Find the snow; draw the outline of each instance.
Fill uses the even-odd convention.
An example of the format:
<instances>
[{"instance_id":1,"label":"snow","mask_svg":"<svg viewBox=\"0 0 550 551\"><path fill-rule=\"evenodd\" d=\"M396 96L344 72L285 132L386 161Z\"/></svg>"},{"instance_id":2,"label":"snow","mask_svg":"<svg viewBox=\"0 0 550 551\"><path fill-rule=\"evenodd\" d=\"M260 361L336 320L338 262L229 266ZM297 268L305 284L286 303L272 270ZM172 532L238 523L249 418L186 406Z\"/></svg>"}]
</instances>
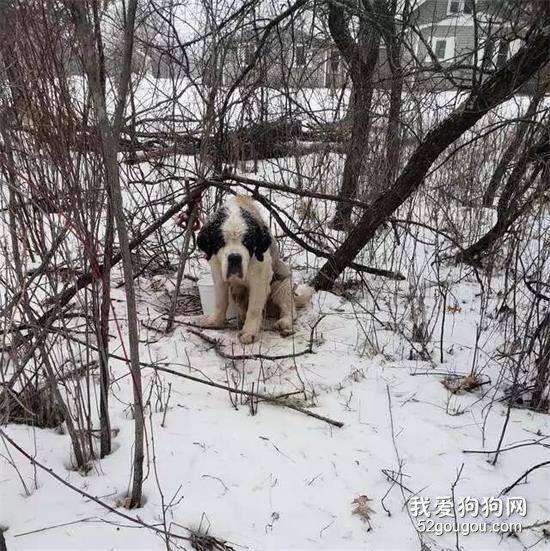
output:
<instances>
[{"instance_id":1,"label":"snow","mask_svg":"<svg viewBox=\"0 0 550 551\"><path fill-rule=\"evenodd\" d=\"M441 27L445 26L452 27L472 27L475 25L509 25L502 22L501 18L492 14L483 13L483 12L481 13L477 13L475 19L473 15L464 14L454 15L440 20L434 21L424 24L418 26L419 29L423 29L433 27Z\"/></svg>"},{"instance_id":2,"label":"snow","mask_svg":"<svg viewBox=\"0 0 550 551\"><path fill-rule=\"evenodd\" d=\"M308 88L292 90L281 90L263 87L262 93L254 94L238 89L234 91L225 121L231 128L254 123L266 116L271 120L289 116L301 120L304 129L318 129L319 125L339 120L346 114L349 91L336 91L325 88ZM176 81L154 78L147 73L140 81L135 92L138 130L172 132L176 130L195 134L200 129L206 107L202 99L205 95L201 87L185 78ZM417 137L440 122L467 98L466 92L444 91L437 93L403 93L403 113L409 123L408 129ZM527 108L530 97L517 95L504 102L484 118L485 126L498 125L503 121L519 117ZM388 113L389 99L387 92L375 89L372 106L375 121L379 119L385 122ZM541 111L550 105L550 96L542 100ZM167 100L175 96L180 100L175 105ZM225 98L228 88L220 90L220 98ZM288 102L288 93L292 93L292 104Z\"/></svg>"},{"instance_id":3,"label":"snow","mask_svg":"<svg viewBox=\"0 0 550 551\"><path fill-rule=\"evenodd\" d=\"M310 307L301 314L299 332L288 340L266 331L255 349L271 356L304 350L309 339L310 326L323 315L315 334L314 353L287 360L225 362L209 345L180 325L170 336L142 328L142 361L167 365L179 372L225 383L237 377L237 387L249 389L254 381L264 392L278 394L301 390L316 404L310 410L345 423L340 429L283 407L260 402L255 416L239 398L235 409L226 392L144 367L145 396L154 395L147 412L148 456L156 459L158 486L151 465L144 487L146 503L139 511L124 511L158 527L162 519L161 490L166 504L176 498L166 514L171 531L187 536L183 527L208 527L211 534L233 543L236 549L418 549L419 541L404 507L402 493L396 485L384 499L385 512L380 501L392 487L382 470L403 472L403 483L415 493L433 499L448 495L460 466L464 465L456 496L496 496L529 466L547 459L546 449L535 445L504 452L495 467L487 463L487 454L463 454L463 449L495 449L504 419L505 406L482 392L452 396L441 386L442 373L467 373L471 365L479 306L473 281L452 287L462 301L448 323L445 336L446 362L433 369L426 361L407 360L408 346L389 329L371 329L371 314L358 308L363 303L317 292ZM146 529L135 527L59 484L47 473L36 469L3 441L0 484L0 525L9 528L6 534L8 549L161 549L163 539ZM8 424L5 432L34 457L75 486L116 507L128 490L134 426L129 416L131 387L125 362L113 361L112 423L117 432L113 454L95 463L87 476L70 469L69 436L55 431ZM527 498L528 517L518 519L525 524L548 518L548 471L540 470L529 477L529 483L514 488L513 495ZM548 416L524 410L512 410L504 446L550 432ZM472 534L461 539L465 550L522 549L517 539L493 534ZM157 302L152 282L141 280L138 290L141 319L152 316ZM352 501L362 494L372 499L372 531L352 510ZM227 353L242 353L234 329L205 332L222 341ZM454 534L424 537L432 550L453 547ZM124 327L125 308L122 291L113 291L116 316ZM499 344L499 337L491 331L484 333L486 350ZM161 403L166 403L168 384L172 389L164 428ZM378 341L378 353L367 353L369 339ZM487 367L485 374L498 377L498 366ZM31 493L26 497L20 476ZM376 314L385 319L387 310Z\"/></svg>"},{"instance_id":4,"label":"snow","mask_svg":"<svg viewBox=\"0 0 550 551\"><path fill-rule=\"evenodd\" d=\"M300 392L289 398L302 407L344 423L342 429L285 407L260 401L254 416L247 401L225 391L148 367L143 368L149 467L144 485L145 503L141 509L129 512L120 505L129 488L133 447L132 390L126 362L112 359L111 420L116 433L113 454L95 462L87 475L73 470L69 437L65 432L11 424L1 429L40 462L73 485L147 524L163 527L163 506L169 531L188 538L188 528L205 530L239 549L291 550L419 550L419 539L404 502L413 495L432 499L448 496L461 468L456 497L496 497L529 467L548 459L547 447L532 444L503 452L494 467L487 461L493 454L468 454L464 450L495 450L505 421L506 404L502 399L507 374L496 354L507 338L503 323L485 318L488 311L493 318L505 281L496 266L493 278L483 282L490 290L486 312L475 275L465 268L445 266L439 274L433 264L433 244L413 244L409 236L388 248L381 235L357 261L404 272L408 281L390 282L368 277L368 289L340 296L319 291L300 315L297 334L286 339L266 330L252 349L240 346L233 327L204 334L220 340L227 355L258 351L271 356L289 355L307 349L313 325L313 353L284 359L229 361L180 323L167 335L150 327L163 327L163 300L174 284L174 274L137 278L142 361L222 384L275 395ZM0 520L9 549L160 549L166 545L158 534L124 520L59 483L49 473L35 467L4 440L0 443ZM423 360L409 339L419 293L424 293L426 311L435 313L440 295L437 278L448 286L449 294L443 342L444 362L439 363L441 313L428 316L431 360ZM511 519L526 525L550 518L549 469L538 469L509 494L527 499L527 515ZM513 408L503 444L504 448L550 434L549 416ZM460 546L467 551L520 550L536 543L541 532L526 530L516 538L488 532L460 536ZM462 98L449 92L421 98L431 109L419 109L418 133L441 120ZM290 258L298 281L307 280L321 263L283 236L278 241L286 257ZM473 367L492 383L470 393L452 395L441 383L447 374L467 375ZM124 356L119 330L126 343L124 293L113 287L112 353ZM413 206L411 218L436 224L440 207L431 187ZM293 179L293 159L286 165L260 161L258 178L279 183ZM489 228L495 213L456 209L453 225ZM139 109L160 109L163 82L154 83L156 96L145 82L135 95ZM513 98L483 122L494 125L525 110L527 98ZM324 91L306 91L295 100L319 106L319 116L330 116L331 97ZM425 534L422 539L430 550L455 548L455 533ZM327 172L310 178L311 189L324 182L336 182L342 159L332 155ZM353 501L364 494L370 498L372 531L354 511ZM272 200L295 216L299 204L287 195L269 193ZM209 272L205 261L195 257L188 269L197 278ZM321 202L314 202L317 222L325 225L331 214ZM200 119L191 88L181 104ZM525 251L526 265L539 254L536 235L531 249ZM135 208L142 195L126 192L127 208ZM385 473L393 473L412 494L389 481ZM193 170L193 160L182 156L179 169ZM538 234L548 235L548 213ZM435 237L426 230L417 235L424 240ZM155 190L161 197L168 189L160 185ZM175 543L190 548L184 540Z\"/></svg>"}]
</instances>

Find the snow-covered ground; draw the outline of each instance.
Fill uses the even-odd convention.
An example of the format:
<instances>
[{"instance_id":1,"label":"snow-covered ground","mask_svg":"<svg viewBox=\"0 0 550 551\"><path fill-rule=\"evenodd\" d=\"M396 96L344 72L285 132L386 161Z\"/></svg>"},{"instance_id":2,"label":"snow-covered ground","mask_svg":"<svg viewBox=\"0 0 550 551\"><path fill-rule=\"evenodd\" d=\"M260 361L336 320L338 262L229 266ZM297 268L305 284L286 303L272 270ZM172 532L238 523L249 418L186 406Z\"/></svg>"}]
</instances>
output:
<instances>
[{"instance_id":1,"label":"snow-covered ground","mask_svg":"<svg viewBox=\"0 0 550 551\"><path fill-rule=\"evenodd\" d=\"M112 359L111 419L115 434L113 454L94 462L87 475L72 469L70 440L64 432L12 424L2 428L16 443L64 480L122 513L185 538L199 528L238 549L263 550L424 550L457 549L486 551L499 547L515 551L545 544L542 525L524 529L516 535L493 533L418 533L421 517L415 517L412 503L430 499L432 520L448 523L449 517L436 518L433 508L438 498L453 497L457 506L466 499L502 498L505 512L507 497L526 498L526 515L467 515L459 521L475 524L510 521L527 526L550 520L549 469L537 469L507 495L499 494L530 467L548 460L547 439L536 445L532 441L550 436L550 417L513 407L502 446L505 450L493 467L489 453L463 453L467 450L496 450L508 407L502 399L509 374L495 353L506 344L505 324L497 316L505 277L497 269L490 279L483 275L484 294L471 268L434 264L434 244L439 238L428 230L418 230L418 242L404 232L396 244L388 228L364 250L358 262L402 271L409 279L398 283L367 276L365 285L340 294L318 292L299 317L297 334L285 339L267 330L258 344L244 348L237 340L235 327L202 333L208 338L220 340L219 349L190 331L179 315L174 333L163 333L167 293L173 290L175 274L137 278L142 362L228 386L275 396L288 395L289 403L344 424L341 428L284 406L260 401L251 406L247 398L147 366L143 368L148 441L144 507L130 512L120 505L129 488L133 447L132 390L127 363ZM9 549L163 549L167 544L159 534L123 518L65 486L17 452L6 439L0 442L0 522ZM455 221L444 219L433 188L411 207L414 218L438 226L488 228L495 213L455 208ZM307 280L322 262L303 251L271 223L282 250L294 267L297 281ZM113 287L112 353L124 356L120 335L126 344L126 307L122 290ZM442 383L447 375L468 375L474 368L484 384L473 391L452 395ZM457 99L442 93L430 99L433 108L422 112L420 127L434 125ZM266 161L259 164L259 177L277 183L291 183L296 168ZM334 157L326 171L309 171L308 190L330 181L337 183L342 160ZM146 89L135 95L139 111L159 116L159 96ZM422 318L430 334L426 360L418 344L411 341L412 324ZM306 224L323 230L332 213L317 200ZM301 207L294 198L269 192L269 196L284 211L295 217ZM494 116L493 123L525 107L525 101L513 99ZM548 216L524 259L531 261L539 255L538 238L548 232ZM204 259L195 258L188 269L196 277L209 271ZM125 196L128 209L136 208L142 197L129 191ZM262 352L263 357L231 360L225 356ZM173 537L169 545L191 549L190 542ZM368 518L353 511L364 501L369 505ZM323 111L327 98L307 97ZM155 187L159 197L178 183ZM442 289L448 291L444 309L441 305ZM168 223L166 230L175 235L179 230ZM182 116L199 116L191 107ZM162 213L162 203L147 213Z\"/></svg>"},{"instance_id":2,"label":"snow-covered ground","mask_svg":"<svg viewBox=\"0 0 550 551\"><path fill-rule=\"evenodd\" d=\"M454 501L495 497L529 467L549 458L544 446L530 445L503 452L495 467L488 463L491 454L464 454L464 450L495 450L505 420L506 404L494 399L503 395L493 387L502 375L502 366L490 358L503 339L496 323L482 325L477 352L475 345L481 306L476 278L448 270L449 294L444 335L444 363L438 363L440 318L433 320L432 361L423 361L401 333L411 330L406 322L412 290L408 282L390 284L369 277L369 293L362 293L344 298L320 291L300 316L298 332L286 340L267 330L252 349L239 345L234 328L203 333L220 341L224 353L262 352L266 356L297 355L281 359L228 360L180 323L171 335L153 330L164 325L165 292L173 288L173 275L138 279L142 361L230 386L275 395L291 394L292 403L345 424L340 428L285 407L260 401L253 416L246 398L144 366L143 372L147 410L148 465L144 491L147 503L135 512L119 507L129 488L134 424L130 416L132 387L124 361L112 360L113 379L111 405L115 450L84 475L72 469L68 434L8 424L5 433L47 467L78 488L151 525L162 527L164 509L169 531L187 537L186 527L205 531L232 544L235 549L341 549L404 550L421 549L415 518L403 503L411 498L447 498L460 470ZM165 545L161 537L146 528L137 527L60 484L50 474L36 468L5 441L2 445L0 488L0 519L9 549L160 549ZM509 494L527 499L527 516L513 515L510 520L527 525L549 519L548 470L538 469ZM505 437L504 448L550 434L550 417L513 408ZM540 539L540 530L524 530L518 537L492 533L460 535L459 544L464 550L522 549ZM468 375L475 361L488 384L471 393L452 395L441 383L447 373ZM111 334L125 333L125 305L122 290L113 290L114 321ZM455 533L421 535L427 550L455 548ZM360 496L369 496L369 523L353 512ZM436 304L439 288L426 286L424 299L427 312ZM427 282L431 274L420 248L414 252ZM197 276L208 270L204 261L194 262L190 270ZM467 516L461 521L476 523L508 520ZM113 338L113 354L124 355L119 338ZM299 267L310 263L297 254L292 261ZM501 280L493 279L494 305ZM299 354L307 348L313 333L313 353ZM173 543L190 549L187 542L173 539ZM297 279L307 278L308 270L297 273Z\"/></svg>"},{"instance_id":3,"label":"snow-covered ground","mask_svg":"<svg viewBox=\"0 0 550 551\"><path fill-rule=\"evenodd\" d=\"M527 468L548 458L547 450L537 445L504 452L494 468L485 454L463 454L463 450L495 449L507 408L478 392L453 396L441 385L442 373L469 372L475 332L476 307L473 284L460 289L464 301L447 329L445 349L455 348L435 370L422 361L408 361L388 346L396 339L390 331L377 332L384 354L361 354L370 335L368 314L359 313L352 303L327 293L317 293L310 308L301 315L299 333L287 340L266 332L257 348L267 355L288 354L306 349L311 326L323 314L314 335L313 353L283 360L250 360L230 362L221 358L209 345L180 326L169 336L142 328L142 338L152 343L141 347L142 361L169 365L173 370L226 384L236 379L238 388L258 388L273 395L302 390L294 399L315 412L345 423L340 429L283 407L260 402L255 416L237 396L238 407L233 407L227 392L144 367L143 376L152 395L147 425L149 459L155 458L158 482L150 465L144 491L147 500L142 510L125 512L157 526L162 522L162 491L166 512L166 520L172 532L186 536L185 527L208 529L211 534L233 543L236 549L420 549L419 539L403 503L413 494L433 500L451 495L451 487L462 467L454 498L497 496ZM161 549L164 542L145 528L138 528L61 485L46 472L38 470L5 443L0 483L1 520L9 549ZM69 437L56 431L9 425L5 432L34 457L74 485L116 507L128 489L134 424L128 417L131 387L125 363L115 361L112 407L112 427L118 430L112 455L95 463L92 471L85 476L70 469ZM548 471L538 470L510 493L527 499L527 515L511 519L527 524L549 519ZM525 441L550 432L549 417L524 410L512 410L504 446ZM517 538L493 534L474 534L459 537L463 550L518 549L535 541L536 534L527 530ZM206 333L222 341L226 353L243 353L233 329ZM370 497L372 531L353 510L353 500L363 495ZM455 534L433 535L424 535L429 549L453 548ZM154 292L146 286L140 289L141 312L151 315L155 307ZM407 490L392 485L383 470L400 480ZM161 403L166 403L168 384L172 386L164 424ZM117 318L124 318L124 304L116 305Z\"/></svg>"}]
</instances>

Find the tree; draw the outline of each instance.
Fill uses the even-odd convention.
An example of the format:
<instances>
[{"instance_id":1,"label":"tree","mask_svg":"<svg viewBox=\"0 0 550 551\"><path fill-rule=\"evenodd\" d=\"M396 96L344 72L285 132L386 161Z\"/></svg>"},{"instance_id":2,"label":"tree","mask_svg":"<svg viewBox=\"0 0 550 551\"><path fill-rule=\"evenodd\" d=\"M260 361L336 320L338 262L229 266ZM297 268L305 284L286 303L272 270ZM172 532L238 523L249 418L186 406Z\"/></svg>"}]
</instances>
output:
<instances>
[{"instance_id":1,"label":"tree","mask_svg":"<svg viewBox=\"0 0 550 551\"><path fill-rule=\"evenodd\" d=\"M110 200L121 250L127 305L130 360L134 397L134 421L135 431L133 473L133 484L128 506L132 508L141 506L142 492L144 449L144 416L142 398L141 372L139 360L139 340L133 272L128 233L125 222L117 156L120 133L130 78L134 31L134 25L137 6L137 0L130 0L125 15L124 49L116 111L113 123L108 119L104 90L100 76L98 55L94 42L94 33L84 4L76 0L67 0L66 5L70 10L80 43L83 61L98 121L98 126Z\"/></svg>"},{"instance_id":2,"label":"tree","mask_svg":"<svg viewBox=\"0 0 550 551\"><path fill-rule=\"evenodd\" d=\"M541 26L543 30L533 34L528 41L502 68L471 92L470 96L450 115L428 133L412 155L393 186L364 210L361 218L335 253L321 268L314 279L315 289L330 289L338 277L348 265L375 234L377 229L420 187L429 169L440 154L451 144L485 115L489 111L509 97L534 75L550 58L550 32L543 26L550 20L548 16Z\"/></svg>"},{"instance_id":3,"label":"tree","mask_svg":"<svg viewBox=\"0 0 550 551\"><path fill-rule=\"evenodd\" d=\"M503 189L497 205L497 219L493 227L477 241L462 251L456 256L456 260L478 265L481 257L491 251L520 216L526 213L535 200L548 190L550 186L547 170L547 164L550 157L550 151L549 136L550 128L547 122L541 123L537 131L532 132L522 149L506 183ZM526 176L531 166L532 168L530 174ZM500 170L499 164L496 170Z\"/></svg>"},{"instance_id":4,"label":"tree","mask_svg":"<svg viewBox=\"0 0 550 551\"><path fill-rule=\"evenodd\" d=\"M360 15L359 41L355 40L351 34L345 11L341 4L334 2L329 2L328 23L331 36L338 49L348 66L353 86L350 99L351 133L348 143L339 197L343 199L352 199L356 195L369 139L373 90L373 77L379 55L380 31L376 19L378 15L376 10L383 9L382 1L375 0L374 6L368 1L364 3L365 12ZM348 230L351 223L352 206L348 202L340 201L337 205L332 227L339 230Z\"/></svg>"}]
</instances>

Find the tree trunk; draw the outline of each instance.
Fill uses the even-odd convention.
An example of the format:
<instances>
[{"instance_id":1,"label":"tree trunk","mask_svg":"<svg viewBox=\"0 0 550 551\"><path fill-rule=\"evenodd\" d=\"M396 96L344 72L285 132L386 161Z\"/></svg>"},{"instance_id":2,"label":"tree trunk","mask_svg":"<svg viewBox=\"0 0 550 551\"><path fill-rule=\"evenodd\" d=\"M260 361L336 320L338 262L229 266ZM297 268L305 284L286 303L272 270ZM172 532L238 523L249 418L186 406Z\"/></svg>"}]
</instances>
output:
<instances>
[{"instance_id":1,"label":"tree trunk","mask_svg":"<svg viewBox=\"0 0 550 551\"><path fill-rule=\"evenodd\" d=\"M484 207L492 207L493 205L495 196L506 171L520 147L524 137L529 127L544 95L543 93L537 92L532 98L528 108L523 119L518 125L514 136L501 158L493 174L484 194L482 202Z\"/></svg>"},{"instance_id":2,"label":"tree trunk","mask_svg":"<svg viewBox=\"0 0 550 551\"><path fill-rule=\"evenodd\" d=\"M110 454L112 450L112 437L109 410L109 387L110 383L109 364L109 319L111 304L111 258L113 253L114 237L114 223L111 196L107 192L106 226L104 240L103 268L101 272L101 299L96 323L98 342L100 381L100 409L99 413L100 427L100 457L102 458ZM94 36L97 52L99 79L102 89L102 95L105 96L106 90L106 76L104 51L97 0L93 0L92 7Z\"/></svg>"},{"instance_id":3,"label":"tree trunk","mask_svg":"<svg viewBox=\"0 0 550 551\"><path fill-rule=\"evenodd\" d=\"M373 23L368 38L364 39L364 48L352 39L346 23L343 8L331 2L329 6L328 26L332 37L339 51L348 64L353 85L351 102L354 106L351 112L352 120L352 128L345 162L341 187L339 193L339 198L351 199L356 196L369 138L370 120L370 114L373 92L373 76L379 53L380 33ZM342 201L337 203L335 215L331 225L333 229L348 231L351 224L352 205L348 202ZM363 37L367 30L363 29Z\"/></svg>"},{"instance_id":4,"label":"tree trunk","mask_svg":"<svg viewBox=\"0 0 550 551\"><path fill-rule=\"evenodd\" d=\"M336 252L321 268L313 282L316 289L330 289L338 277L374 235L376 231L389 217L398 208L418 189L432 164L445 149L484 116L487 112L506 99L531 77L550 59L550 36L545 33L539 33L532 38L507 64L486 81L450 115L427 134L423 142L418 146L393 186L385 193L364 210L362 217Z\"/></svg>"},{"instance_id":5,"label":"tree trunk","mask_svg":"<svg viewBox=\"0 0 550 551\"><path fill-rule=\"evenodd\" d=\"M98 340L99 356L100 384L100 458L110 454L112 450L111 435L111 428L109 410L108 406L110 377L109 372L109 319L111 302L110 283L111 258L112 254L114 237L114 223L111 205L107 209L107 220L105 234L104 259L101 286L102 291L99 320L99 336Z\"/></svg>"},{"instance_id":6,"label":"tree trunk","mask_svg":"<svg viewBox=\"0 0 550 551\"><path fill-rule=\"evenodd\" d=\"M399 124L401 111L404 76L402 66L402 50L404 25L400 34L396 33L395 18L397 7L397 2L393 0L390 11L387 15L382 33L388 55L388 62L391 74L390 102L388 116L388 124L385 141L384 189L388 189L393 183L398 170L401 146L401 140ZM409 0L406 0L403 9L403 22L407 21L409 13Z\"/></svg>"},{"instance_id":7,"label":"tree trunk","mask_svg":"<svg viewBox=\"0 0 550 551\"><path fill-rule=\"evenodd\" d=\"M135 293L133 279L133 272L128 235L124 216L122 196L117 158L118 143L130 76L135 16L137 0L129 0L125 21L125 31L124 54L114 121L112 127L108 117L99 71L99 65L93 39L94 35L87 16L85 5L77 0L66 0L72 14L82 51L83 62L96 112L107 181L121 253L127 303L128 331L130 355L130 368L133 382L134 404L134 441L133 484L127 507L133 508L141 506L143 474L144 446L144 414L143 409L141 375L139 359L139 342Z\"/></svg>"},{"instance_id":8,"label":"tree trunk","mask_svg":"<svg viewBox=\"0 0 550 551\"><path fill-rule=\"evenodd\" d=\"M548 132L547 127L542 127L540 133L544 137L534 145L526 144L506 184L498 203L497 212L497 221L491 229L477 241L462 251L455 257L458 262L466 262L474 265L479 264L480 257L494 248L495 244L503 237L515 221L524 213L526 208L538 194L535 190L523 205L519 204L524 195L533 185L542 171L544 175L544 168L549 153ZM527 182L522 185L522 180L532 162L536 164Z\"/></svg>"},{"instance_id":9,"label":"tree trunk","mask_svg":"<svg viewBox=\"0 0 550 551\"><path fill-rule=\"evenodd\" d=\"M369 83L365 82L355 90L355 95L352 128L345 161L341 187L337 197L351 199L356 196L360 177L363 171L364 158L369 139L370 119L370 110L373 90ZM331 225L333 229L344 231L349 230L351 223L352 207L350 203L340 201L337 204L334 218Z\"/></svg>"}]
</instances>

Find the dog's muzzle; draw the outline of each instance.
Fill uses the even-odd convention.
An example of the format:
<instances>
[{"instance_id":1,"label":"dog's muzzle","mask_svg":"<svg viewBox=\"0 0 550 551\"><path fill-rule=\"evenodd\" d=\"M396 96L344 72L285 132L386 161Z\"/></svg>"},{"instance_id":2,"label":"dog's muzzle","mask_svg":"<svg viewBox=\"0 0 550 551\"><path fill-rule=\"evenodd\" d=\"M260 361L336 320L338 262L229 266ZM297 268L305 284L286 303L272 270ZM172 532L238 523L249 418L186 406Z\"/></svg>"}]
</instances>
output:
<instances>
[{"instance_id":1,"label":"dog's muzzle","mask_svg":"<svg viewBox=\"0 0 550 551\"><path fill-rule=\"evenodd\" d=\"M242 259L241 255L237 254L229 254L227 258L228 265L227 268L227 278L230 278L232 276L242 277Z\"/></svg>"}]
</instances>

